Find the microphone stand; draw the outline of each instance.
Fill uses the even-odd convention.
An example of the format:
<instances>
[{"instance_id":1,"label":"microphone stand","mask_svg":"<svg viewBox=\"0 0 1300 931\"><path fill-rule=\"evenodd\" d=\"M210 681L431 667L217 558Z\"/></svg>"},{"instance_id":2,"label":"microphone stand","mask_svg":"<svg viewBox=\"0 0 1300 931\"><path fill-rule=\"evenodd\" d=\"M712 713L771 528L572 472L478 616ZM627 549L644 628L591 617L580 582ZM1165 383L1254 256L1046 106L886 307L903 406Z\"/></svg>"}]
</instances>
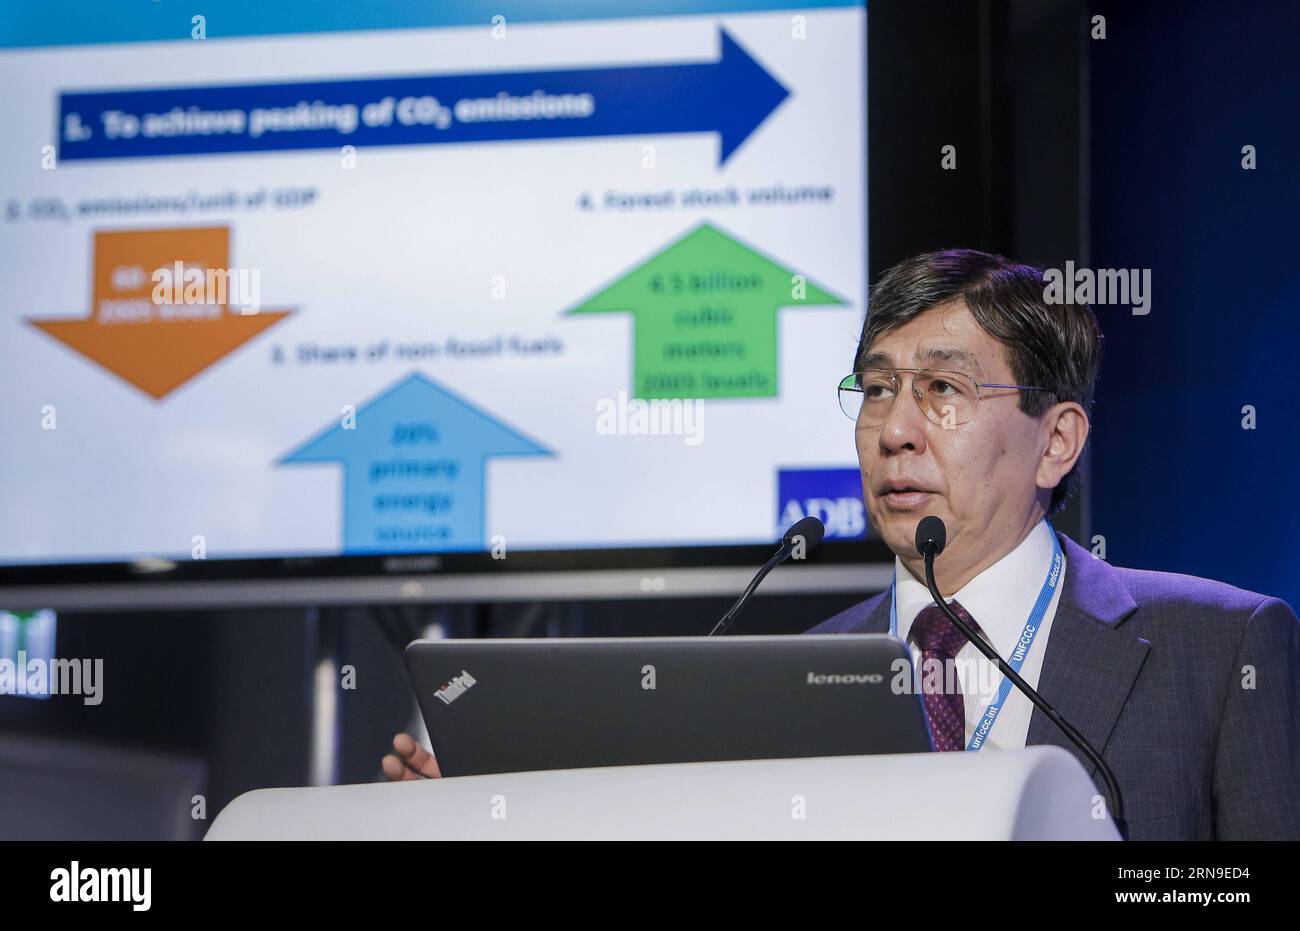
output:
<instances>
[{"instance_id":1,"label":"microphone stand","mask_svg":"<svg viewBox=\"0 0 1300 931\"><path fill-rule=\"evenodd\" d=\"M725 632L746 602L763 579L778 565L787 558L793 548L793 544L789 542L783 542L777 552L764 564L738 599L707 636L715 636Z\"/></svg>"},{"instance_id":2,"label":"microphone stand","mask_svg":"<svg viewBox=\"0 0 1300 931\"><path fill-rule=\"evenodd\" d=\"M970 642L1040 710L1046 715L1097 768L1105 781L1112 803L1112 818L1123 840L1129 839L1128 827L1123 812L1123 800L1118 784L1109 766L1083 736L1049 704L967 624L949 607L938 587L934 576L935 544L927 541L922 550L927 584L933 599L947 617Z\"/></svg>"}]
</instances>

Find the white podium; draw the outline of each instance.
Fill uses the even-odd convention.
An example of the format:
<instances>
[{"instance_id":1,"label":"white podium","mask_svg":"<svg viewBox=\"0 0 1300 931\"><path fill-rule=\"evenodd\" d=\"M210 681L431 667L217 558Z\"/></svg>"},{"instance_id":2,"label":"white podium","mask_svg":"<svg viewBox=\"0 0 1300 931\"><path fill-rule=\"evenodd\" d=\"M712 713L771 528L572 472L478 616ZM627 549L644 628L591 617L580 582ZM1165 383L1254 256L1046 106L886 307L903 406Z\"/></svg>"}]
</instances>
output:
<instances>
[{"instance_id":1,"label":"white podium","mask_svg":"<svg viewBox=\"0 0 1300 931\"><path fill-rule=\"evenodd\" d=\"M1118 833L1108 816L1097 817L1096 789L1076 759L1059 747L1035 746L1023 750L817 758L592 768L313 788L256 790L237 797L220 813L205 836L209 840L573 840L643 839L647 840L1076 839L1118 840Z\"/></svg>"}]
</instances>

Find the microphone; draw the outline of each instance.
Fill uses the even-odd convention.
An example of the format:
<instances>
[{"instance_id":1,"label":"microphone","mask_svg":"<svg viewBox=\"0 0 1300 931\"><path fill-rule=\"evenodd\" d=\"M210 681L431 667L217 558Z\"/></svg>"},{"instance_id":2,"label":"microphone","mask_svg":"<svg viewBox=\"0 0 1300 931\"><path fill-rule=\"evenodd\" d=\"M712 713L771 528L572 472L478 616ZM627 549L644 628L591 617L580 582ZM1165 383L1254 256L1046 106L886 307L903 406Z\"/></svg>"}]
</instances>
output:
<instances>
[{"instance_id":1,"label":"microphone","mask_svg":"<svg viewBox=\"0 0 1300 931\"><path fill-rule=\"evenodd\" d=\"M931 515L923 518L918 524L915 535L915 546L924 559L926 582L933 600L950 620L986 658L995 664L1001 673L1060 729L1065 735L1099 770L1107 786L1112 805L1112 818L1123 840L1129 839L1128 827L1123 812L1123 801L1119 786L1112 770L1081 733L1067 721L949 607L937 585L934 574L934 560L946 547L946 527L940 518Z\"/></svg>"},{"instance_id":2,"label":"microphone","mask_svg":"<svg viewBox=\"0 0 1300 931\"><path fill-rule=\"evenodd\" d=\"M817 517L807 516L795 523L784 535L777 551L762 567L739 598L708 635L713 636L723 633L730 625L761 582L777 565L789 558L796 546L802 542L805 553L816 547L823 540L825 529L823 524Z\"/></svg>"}]
</instances>

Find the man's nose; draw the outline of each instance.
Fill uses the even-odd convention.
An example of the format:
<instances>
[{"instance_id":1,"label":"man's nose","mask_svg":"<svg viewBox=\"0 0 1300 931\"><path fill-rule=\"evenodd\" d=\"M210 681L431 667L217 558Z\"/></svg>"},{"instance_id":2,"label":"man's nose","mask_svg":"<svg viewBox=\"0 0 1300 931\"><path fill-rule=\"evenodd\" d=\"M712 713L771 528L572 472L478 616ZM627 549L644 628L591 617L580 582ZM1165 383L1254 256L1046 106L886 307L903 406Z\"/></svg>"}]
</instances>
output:
<instances>
[{"instance_id":1,"label":"man's nose","mask_svg":"<svg viewBox=\"0 0 1300 931\"><path fill-rule=\"evenodd\" d=\"M900 385L900 389L879 432L879 443L883 452L896 453L905 451L922 452L926 448L927 426L929 422L912 394L912 387L908 377L907 384Z\"/></svg>"}]
</instances>

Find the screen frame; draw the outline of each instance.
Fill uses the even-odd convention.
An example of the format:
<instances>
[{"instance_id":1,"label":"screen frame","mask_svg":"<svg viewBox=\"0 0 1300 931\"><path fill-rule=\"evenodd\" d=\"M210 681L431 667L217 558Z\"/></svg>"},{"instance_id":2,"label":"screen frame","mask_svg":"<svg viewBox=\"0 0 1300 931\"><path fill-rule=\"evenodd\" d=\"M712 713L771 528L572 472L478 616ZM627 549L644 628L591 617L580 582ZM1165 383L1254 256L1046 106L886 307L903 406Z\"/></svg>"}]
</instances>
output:
<instances>
[{"instance_id":1,"label":"screen frame","mask_svg":"<svg viewBox=\"0 0 1300 931\"><path fill-rule=\"evenodd\" d=\"M112 562L67 562L0 565L0 597L6 608L104 611L157 608L379 603L461 603L471 601L521 601L718 596L742 591L754 569L772 555L776 540L769 544L511 550L506 558L496 560L490 552L396 553L381 555L276 556L230 559L175 559L148 557ZM824 542L805 559L773 573L762 587L763 594L874 592L890 584L894 554L869 530L865 539ZM860 79L869 90L864 94L862 178L866 207L863 212L864 295L871 278L869 138L870 103L868 1L861 5L863 50Z\"/></svg>"}]
</instances>

